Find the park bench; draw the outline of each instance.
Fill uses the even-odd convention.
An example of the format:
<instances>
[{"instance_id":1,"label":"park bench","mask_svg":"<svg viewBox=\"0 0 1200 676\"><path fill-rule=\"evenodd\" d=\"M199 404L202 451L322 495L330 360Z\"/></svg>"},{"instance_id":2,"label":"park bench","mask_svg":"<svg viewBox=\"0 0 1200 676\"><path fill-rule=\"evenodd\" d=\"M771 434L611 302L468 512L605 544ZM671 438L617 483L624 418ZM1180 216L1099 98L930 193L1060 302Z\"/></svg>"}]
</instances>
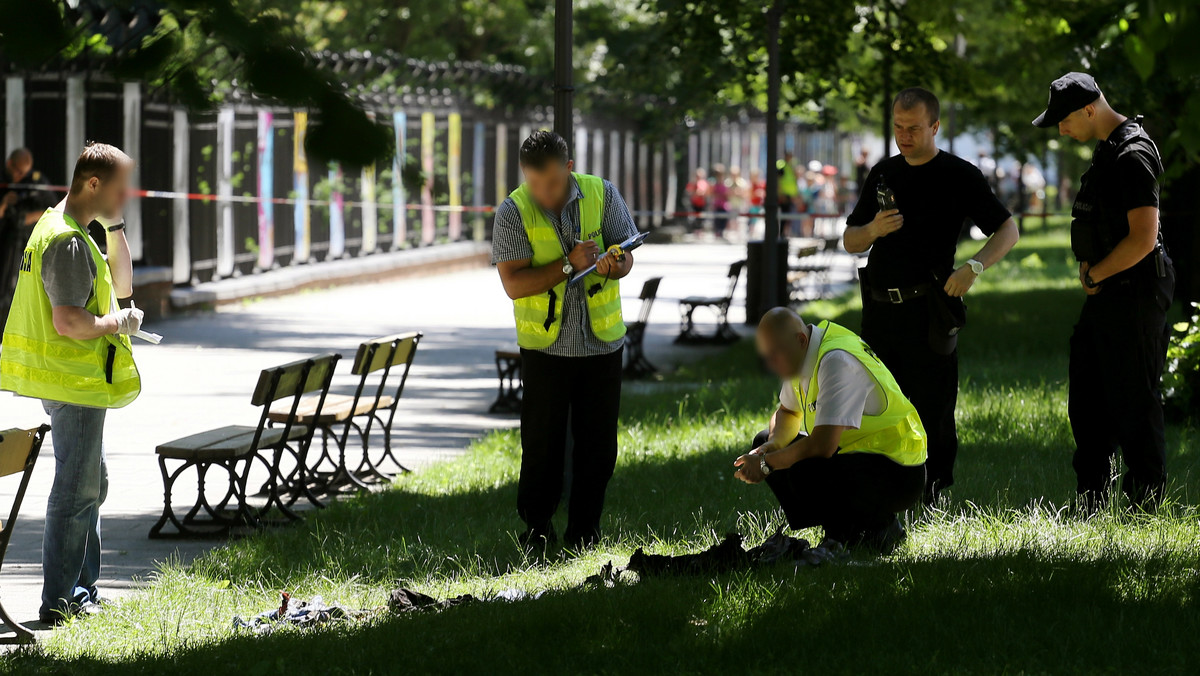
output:
<instances>
[{"instance_id":1,"label":"park bench","mask_svg":"<svg viewBox=\"0 0 1200 676\"><path fill-rule=\"evenodd\" d=\"M792 302L805 302L830 297L832 288L831 273L839 251L840 237L829 237L812 242L803 242L796 252L797 263L790 265L788 279L791 298Z\"/></svg>"},{"instance_id":2,"label":"park bench","mask_svg":"<svg viewBox=\"0 0 1200 676\"><path fill-rule=\"evenodd\" d=\"M641 378L657 372L657 368L645 357L643 344L650 312L657 295L662 278L656 277L645 281L640 294L640 298L642 302L637 321L627 323L627 330L625 346L626 363L624 369L624 376L631 379Z\"/></svg>"},{"instance_id":3,"label":"park bench","mask_svg":"<svg viewBox=\"0 0 1200 676\"><path fill-rule=\"evenodd\" d=\"M688 297L680 300L681 322L681 332L674 342L679 343L705 343L716 342L721 343L737 341L740 336L733 330L728 321L728 311L745 262L743 259L730 265L727 275L729 285L726 295L719 297ZM694 312L701 307L710 308L716 315L718 323L715 334L711 336L703 336L696 331L693 318Z\"/></svg>"},{"instance_id":4,"label":"park bench","mask_svg":"<svg viewBox=\"0 0 1200 676\"><path fill-rule=\"evenodd\" d=\"M0 567L2 565L15 528L17 517L30 481L34 467L46 434L50 430L49 426L44 424L37 428L31 429L12 429L0 432L0 477L5 477L21 473L8 518L0 531ZM31 643L34 638L34 633L12 618L0 604L0 618L15 633L15 643Z\"/></svg>"},{"instance_id":5,"label":"park bench","mask_svg":"<svg viewBox=\"0 0 1200 676\"><path fill-rule=\"evenodd\" d=\"M320 455L308 465L307 478L319 480L328 487L349 483L358 488L369 488L364 478L390 482L394 476L380 469L384 462L391 462L400 473L410 471L394 455L392 447L392 426L416 351L423 334L419 332L409 332L365 341L358 347L351 373L359 378L354 395L329 394L324 397L323 407L319 396L304 397L293 417L286 406L273 406L268 415L273 424L285 424L290 420L320 431L322 438ZM369 450L370 433L376 424L381 428L384 441L378 463L371 458ZM362 449L362 457L352 470L346 461L351 431L356 434ZM329 443L331 438L338 454L335 459ZM328 464L330 470L322 472Z\"/></svg>"},{"instance_id":6,"label":"park bench","mask_svg":"<svg viewBox=\"0 0 1200 676\"><path fill-rule=\"evenodd\" d=\"M262 370L251 399L251 405L262 408L257 426L231 425L192 435L160 445L156 448L164 485L164 506L162 515L150 530L149 537L221 535L238 526L258 527L265 524L263 517L275 506L289 521L301 518L290 508L302 494L315 505L319 503L307 487L306 455L313 436L314 429L294 422L304 394L319 393L313 413L319 416L340 354L325 354ZM188 470L195 468L197 479L197 497L192 507L180 518L171 504L175 482ZM260 507L250 506L246 488L251 470L256 460L265 466L268 476L265 483L266 503ZM223 470L229 481L223 496L214 504L206 494L207 474L214 466ZM270 408L276 401L291 400L288 417L282 427L270 427ZM285 454L290 455L295 464L285 473L283 465ZM164 535L163 529L170 522L177 533ZM169 464L178 464L172 471Z\"/></svg>"},{"instance_id":7,"label":"park bench","mask_svg":"<svg viewBox=\"0 0 1200 676\"><path fill-rule=\"evenodd\" d=\"M488 409L488 413L520 413L522 399L521 356L519 350L504 349L495 351L495 359L499 380L499 389L497 398Z\"/></svg>"}]
</instances>

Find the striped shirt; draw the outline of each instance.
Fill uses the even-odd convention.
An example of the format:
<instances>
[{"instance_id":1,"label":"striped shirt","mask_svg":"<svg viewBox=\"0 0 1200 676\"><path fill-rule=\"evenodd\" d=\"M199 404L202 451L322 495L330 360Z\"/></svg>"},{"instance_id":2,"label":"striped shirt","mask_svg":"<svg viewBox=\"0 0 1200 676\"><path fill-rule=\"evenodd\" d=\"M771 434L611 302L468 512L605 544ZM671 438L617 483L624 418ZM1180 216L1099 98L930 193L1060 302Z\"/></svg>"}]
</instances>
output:
<instances>
[{"instance_id":1,"label":"striped shirt","mask_svg":"<svg viewBox=\"0 0 1200 676\"><path fill-rule=\"evenodd\" d=\"M563 303L563 315L559 336L553 344L543 350L547 354L570 357L583 357L609 354L623 346L623 338L608 343L596 337L590 325L584 283L567 287ZM507 198L496 211L493 229L492 264L532 258L533 252L518 208L511 198ZM627 206L615 186L606 179L603 183L605 189L601 228L602 237L606 245L621 243L638 232ZM577 182L571 178L571 193L561 215L543 209L545 216L557 231L565 255L573 249L581 234L580 216L578 200L586 198Z\"/></svg>"}]
</instances>

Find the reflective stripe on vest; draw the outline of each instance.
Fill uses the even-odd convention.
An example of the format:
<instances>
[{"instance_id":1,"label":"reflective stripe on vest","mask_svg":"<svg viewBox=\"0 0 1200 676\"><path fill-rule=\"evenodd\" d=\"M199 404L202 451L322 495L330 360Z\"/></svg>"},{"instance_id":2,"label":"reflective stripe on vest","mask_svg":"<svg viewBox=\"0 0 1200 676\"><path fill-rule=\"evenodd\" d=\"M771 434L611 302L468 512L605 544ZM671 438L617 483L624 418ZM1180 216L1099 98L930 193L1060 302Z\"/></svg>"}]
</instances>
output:
<instances>
[{"instance_id":1,"label":"reflective stripe on vest","mask_svg":"<svg viewBox=\"0 0 1200 676\"><path fill-rule=\"evenodd\" d=\"M842 435L839 448L839 453L872 453L881 454L902 465L911 466L920 465L926 461L926 434L915 408L899 388L893 376L859 336L839 325L824 320L820 325L824 331L807 391L801 391L799 379L793 379L792 386L803 409L803 424L805 432L810 433L815 425L816 405L819 394L818 376L824 356L832 350L842 350L854 356L865 368L882 390L885 398L885 410L878 415L863 415L859 429L845 429Z\"/></svg>"},{"instance_id":2,"label":"reflective stripe on vest","mask_svg":"<svg viewBox=\"0 0 1200 676\"><path fill-rule=\"evenodd\" d=\"M562 321L562 306L566 292L565 280L545 293L513 300L519 346L529 349L545 349L557 341ZM587 308L593 333L602 341L611 342L625 336L626 328L622 316L619 283L592 272L581 282L587 299ZM557 231L530 195L524 183L510 194L520 213L533 253L531 264L535 267L561 261L565 254ZM580 217L580 240L594 240L602 251L605 247L601 228L604 200L604 186L602 178L584 174L572 173L583 195L578 202Z\"/></svg>"},{"instance_id":3,"label":"reflective stripe on vest","mask_svg":"<svg viewBox=\"0 0 1200 676\"><path fill-rule=\"evenodd\" d=\"M42 281L42 258L48 247L57 240L77 236L87 243L97 270L92 296L85 309L99 317L112 312L116 306L111 273L104 257L87 232L62 212L50 209L38 220L24 251L12 307L4 330L0 361L0 388L24 396L99 408L120 408L132 402L140 392L140 378L134 362L128 336L109 336L88 340L76 340L59 335L53 324L53 310Z\"/></svg>"}]
</instances>

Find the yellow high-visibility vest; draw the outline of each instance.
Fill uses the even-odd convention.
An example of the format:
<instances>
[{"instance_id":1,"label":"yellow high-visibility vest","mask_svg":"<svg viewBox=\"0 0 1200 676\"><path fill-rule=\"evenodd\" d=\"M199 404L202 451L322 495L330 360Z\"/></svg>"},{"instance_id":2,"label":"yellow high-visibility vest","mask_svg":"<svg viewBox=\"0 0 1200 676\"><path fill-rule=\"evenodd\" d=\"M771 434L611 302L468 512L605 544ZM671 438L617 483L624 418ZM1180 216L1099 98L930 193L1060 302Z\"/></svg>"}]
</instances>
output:
<instances>
[{"instance_id":1,"label":"yellow high-visibility vest","mask_svg":"<svg viewBox=\"0 0 1200 676\"><path fill-rule=\"evenodd\" d=\"M801 405L804 431L810 435L815 424L816 406L819 389L818 377L823 357L832 350L842 350L852 355L862 364L884 393L886 408L878 415L863 415L859 429L847 429L843 432L839 447L839 453L871 453L882 454L901 465L916 466L924 463L927 456L927 437L915 407L902 392L892 375L860 337L844 327L824 320L820 325L825 330L818 350L812 375L806 392L801 389L799 378L793 379L792 386Z\"/></svg>"},{"instance_id":2,"label":"yellow high-visibility vest","mask_svg":"<svg viewBox=\"0 0 1200 676\"><path fill-rule=\"evenodd\" d=\"M78 340L59 335L53 324L53 309L42 280L42 256L51 244L62 239L77 236L87 243L97 269L92 298L85 309L99 317L117 310L112 278L106 259L88 233L65 212L49 209L38 220L24 251L12 307L4 330L0 361L0 388L24 396L98 408L121 408L132 402L140 394L140 377L133 359L129 336L113 335L87 340Z\"/></svg>"},{"instance_id":3,"label":"yellow high-visibility vest","mask_svg":"<svg viewBox=\"0 0 1200 676\"><path fill-rule=\"evenodd\" d=\"M562 308L567 286L564 280L547 292L514 300L514 310L519 346L529 349L544 349L553 344L558 337L562 322ZM587 308L593 333L602 341L611 342L620 339L627 331L622 315L619 282L591 272L582 282L587 299ZM530 195L527 186L523 184L510 194L519 211L533 252L532 266L537 267L563 260L565 254L557 231ZM594 240L603 252L605 248L601 226L604 203L604 184L601 178L591 175L572 173L583 195L578 201L580 216L580 240Z\"/></svg>"}]
</instances>

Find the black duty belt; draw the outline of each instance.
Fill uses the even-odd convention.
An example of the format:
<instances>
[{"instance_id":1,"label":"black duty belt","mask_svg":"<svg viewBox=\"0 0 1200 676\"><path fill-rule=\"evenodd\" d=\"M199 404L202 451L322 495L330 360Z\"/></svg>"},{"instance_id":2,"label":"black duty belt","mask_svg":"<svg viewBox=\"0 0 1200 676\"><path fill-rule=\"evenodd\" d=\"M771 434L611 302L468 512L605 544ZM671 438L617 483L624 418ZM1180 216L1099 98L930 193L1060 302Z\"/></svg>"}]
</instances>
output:
<instances>
[{"instance_id":1,"label":"black duty belt","mask_svg":"<svg viewBox=\"0 0 1200 676\"><path fill-rule=\"evenodd\" d=\"M914 286L902 288L892 288L882 289L871 287L870 292L871 299L878 302L885 302L895 304L900 304L928 294L934 286L930 283L923 283Z\"/></svg>"}]
</instances>

